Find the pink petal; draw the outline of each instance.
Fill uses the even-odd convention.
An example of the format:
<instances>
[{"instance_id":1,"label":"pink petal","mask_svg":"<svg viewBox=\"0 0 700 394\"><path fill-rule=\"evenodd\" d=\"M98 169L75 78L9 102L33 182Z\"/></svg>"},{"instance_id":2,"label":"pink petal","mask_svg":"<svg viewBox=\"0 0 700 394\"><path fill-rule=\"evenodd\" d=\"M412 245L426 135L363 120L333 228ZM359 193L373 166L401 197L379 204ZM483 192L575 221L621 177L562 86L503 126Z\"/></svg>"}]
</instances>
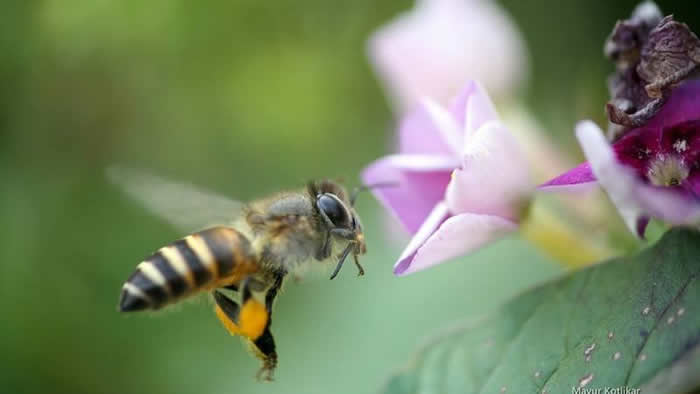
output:
<instances>
[{"instance_id":1,"label":"pink petal","mask_svg":"<svg viewBox=\"0 0 700 394\"><path fill-rule=\"evenodd\" d=\"M465 142L469 145L469 139L473 137L476 132L486 123L492 121L498 121L499 117L490 98L478 82L471 82L475 85L474 92L468 100L466 108L466 121L464 127Z\"/></svg>"},{"instance_id":2,"label":"pink petal","mask_svg":"<svg viewBox=\"0 0 700 394\"><path fill-rule=\"evenodd\" d=\"M636 174L634 170L623 165L617 160L615 153L601 131L593 122L585 121L577 125L576 133L583 150L599 183L606 191L630 230L641 237L640 231L646 226L639 226L640 219L650 215L677 225L693 225L700 222L700 200L689 197L687 193L679 193L677 189L656 187L645 184Z\"/></svg>"},{"instance_id":3,"label":"pink petal","mask_svg":"<svg viewBox=\"0 0 700 394\"><path fill-rule=\"evenodd\" d=\"M497 3L490 1L431 0L419 0L413 10L399 14L395 19L375 32L369 40L368 53L371 62L386 88L398 113L413 109L421 97L431 97L441 104L446 104L470 78L482 81L489 90L497 94L508 94L527 74L527 53L523 40L509 17Z\"/></svg>"},{"instance_id":4,"label":"pink petal","mask_svg":"<svg viewBox=\"0 0 700 394\"><path fill-rule=\"evenodd\" d=\"M681 123L663 130L663 134L660 145L660 149L665 152L675 152L687 163L700 163L700 116L698 119Z\"/></svg>"},{"instance_id":5,"label":"pink petal","mask_svg":"<svg viewBox=\"0 0 700 394\"><path fill-rule=\"evenodd\" d=\"M424 104L419 106L402 120L399 132L399 153L410 154L423 154L454 155L461 147L455 140L458 136L453 136L447 133L458 133L457 126L442 131L434 118L433 111L429 110L430 104Z\"/></svg>"},{"instance_id":6,"label":"pink petal","mask_svg":"<svg viewBox=\"0 0 700 394\"><path fill-rule=\"evenodd\" d=\"M656 153L661 151L662 133L660 129L656 130L644 128L642 129L636 129L628 131L623 137L616 141L612 147L615 152L618 161L626 167L635 169L640 176L645 176L648 168L650 159L656 155Z\"/></svg>"},{"instance_id":7,"label":"pink petal","mask_svg":"<svg viewBox=\"0 0 700 394\"><path fill-rule=\"evenodd\" d=\"M452 115L445 109L435 102L428 98L421 99L421 107L425 109L433 125L435 132L440 138L450 149L453 156L458 157L462 149L464 142L464 136L461 129Z\"/></svg>"},{"instance_id":8,"label":"pink petal","mask_svg":"<svg viewBox=\"0 0 700 394\"><path fill-rule=\"evenodd\" d=\"M470 99L475 93L477 86L473 80L469 80L459 93L459 94L452 99L448 107L450 112L457 122L460 130L464 130L466 122L467 110L467 105Z\"/></svg>"},{"instance_id":9,"label":"pink petal","mask_svg":"<svg viewBox=\"0 0 700 394\"><path fill-rule=\"evenodd\" d=\"M692 226L700 224L700 199L678 189L663 187L655 187L637 182L635 193L638 197L639 203L648 214L652 216L663 220L675 225L685 225Z\"/></svg>"},{"instance_id":10,"label":"pink petal","mask_svg":"<svg viewBox=\"0 0 700 394\"><path fill-rule=\"evenodd\" d=\"M700 102L700 80L688 80L673 90L672 94L660 110L643 128L648 129L663 129L684 122L700 118L700 105L697 104Z\"/></svg>"},{"instance_id":11,"label":"pink petal","mask_svg":"<svg viewBox=\"0 0 700 394\"><path fill-rule=\"evenodd\" d=\"M476 81L468 81L466 86L456 98L452 102L450 106L450 111L452 115L457 121L467 144L473 134L484 124L489 121L500 120L491 99L481 85Z\"/></svg>"},{"instance_id":12,"label":"pink petal","mask_svg":"<svg viewBox=\"0 0 700 394\"><path fill-rule=\"evenodd\" d=\"M362 172L362 181L368 185L389 182L397 183L397 187L386 187L373 189L372 192L376 197L404 226L411 233L415 233L436 204L442 200L453 168L458 164L452 159L444 156L416 155L390 155L373 163Z\"/></svg>"},{"instance_id":13,"label":"pink petal","mask_svg":"<svg viewBox=\"0 0 700 394\"><path fill-rule=\"evenodd\" d=\"M588 162L584 162L578 166L555 178L537 187L540 191L552 191L556 192L565 191L574 191L576 192L588 190L593 186L597 186L597 181Z\"/></svg>"},{"instance_id":14,"label":"pink petal","mask_svg":"<svg viewBox=\"0 0 700 394\"><path fill-rule=\"evenodd\" d=\"M435 205L418 230L404 250L394 266L394 273L400 275L406 271L417 251L437 230L450 216L449 211L445 203L442 201Z\"/></svg>"},{"instance_id":15,"label":"pink petal","mask_svg":"<svg viewBox=\"0 0 700 394\"><path fill-rule=\"evenodd\" d=\"M516 140L499 122L491 122L482 126L473 137L464 154L462 168L456 170L446 192L446 202L452 213L472 213L499 216L518 222L525 204L529 201L534 188L531 182L527 161Z\"/></svg>"},{"instance_id":16,"label":"pink petal","mask_svg":"<svg viewBox=\"0 0 700 394\"><path fill-rule=\"evenodd\" d=\"M639 238L644 239L646 239L645 238L644 234L650 220L650 217L646 216L642 216L638 218L637 217L636 226L636 233Z\"/></svg>"},{"instance_id":17,"label":"pink petal","mask_svg":"<svg viewBox=\"0 0 700 394\"><path fill-rule=\"evenodd\" d=\"M450 259L472 252L489 243L501 238L517 229L517 224L501 217L468 213L450 216L445 204L440 203L431 214L405 250L394 267L394 274L399 275L404 275L423 270Z\"/></svg>"},{"instance_id":18,"label":"pink petal","mask_svg":"<svg viewBox=\"0 0 700 394\"><path fill-rule=\"evenodd\" d=\"M700 171L696 171L695 173L691 174L689 178L684 181L682 186L687 190L690 195L695 197L696 199L700 199Z\"/></svg>"}]
</instances>

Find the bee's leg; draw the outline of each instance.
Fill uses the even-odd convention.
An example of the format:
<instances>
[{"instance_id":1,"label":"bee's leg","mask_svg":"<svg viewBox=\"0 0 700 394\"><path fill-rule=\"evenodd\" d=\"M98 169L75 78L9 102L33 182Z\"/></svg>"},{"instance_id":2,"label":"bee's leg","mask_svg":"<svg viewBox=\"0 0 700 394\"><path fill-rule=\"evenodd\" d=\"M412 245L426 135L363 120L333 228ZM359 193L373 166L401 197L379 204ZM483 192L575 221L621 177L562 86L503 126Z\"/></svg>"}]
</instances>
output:
<instances>
[{"instance_id":1,"label":"bee's leg","mask_svg":"<svg viewBox=\"0 0 700 394\"><path fill-rule=\"evenodd\" d=\"M273 284L268 290L265 297L266 307L270 316L272 313L272 308L277 295L283 283L285 273L277 274Z\"/></svg>"},{"instance_id":2,"label":"bee's leg","mask_svg":"<svg viewBox=\"0 0 700 394\"><path fill-rule=\"evenodd\" d=\"M217 316L231 335L239 335L249 340L255 354L264 363L257 377L266 380L272 380L272 374L277 362L274 340L270 331L270 319L266 306L254 299L246 280L242 287L243 296L241 306L219 291L214 290L213 294L216 304L215 311Z\"/></svg>"},{"instance_id":3,"label":"bee's leg","mask_svg":"<svg viewBox=\"0 0 700 394\"><path fill-rule=\"evenodd\" d=\"M267 324L261 336L256 339L253 344L258 355L263 361L263 365L257 375L258 379L271 381L274 370L277 364L277 357L275 341L270 329L271 325L271 318L273 305L277 295L283 283L284 278L284 274L277 275L273 284L266 292L265 301L265 306L268 313L268 319Z\"/></svg>"},{"instance_id":4,"label":"bee's leg","mask_svg":"<svg viewBox=\"0 0 700 394\"><path fill-rule=\"evenodd\" d=\"M333 228L326 233L326 237L322 246L317 253L316 258L321 261L327 259L331 254L331 236L335 235L345 239L353 241L357 238L353 231L341 228Z\"/></svg>"},{"instance_id":5,"label":"bee's leg","mask_svg":"<svg viewBox=\"0 0 700 394\"><path fill-rule=\"evenodd\" d=\"M262 335L269 321L269 315L265 305L253 298L250 290L248 286L248 281L244 279L242 302L240 306L235 302L221 292L216 290L213 293L214 299L216 303L215 311L217 316L232 335L240 335L254 341Z\"/></svg>"},{"instance_id":6,"label":"bee's leg","mask_svg":"<svg viewBox=\"0 0 700 394\"><path fill-rule=\"evenodd\" d=\"M215 310L216 315L231 335L240 335L239 319L240 307L236 302L232 300L222 293L215 290L212 294L216 303Z\"/></svg>"},{"instance_id":7,"label":"bee's leg","mask_svg":"<svg viewBox=\"0 0 700 394\"><path fill-rule=\"evenodd\" d=\"M252 345L258 358L262 360L262 365L256 375L258 380L272 381L274 371L277 365L277 357L275 341L268 324L263 333L259 338L252 342Z\"/></svg>"},{"instance_id":8,"label":"bee's leg","mask_svg":"<svg viewBox=\"0 0 700 394\"><path fill-rule=\"evenodd\" d=\"M333 280L338 274L344 263L344 262L351 251L354 247L354 243L349 243L343 251L339 257L339 259L335 268L331 275L330 279Z\"/></svg>"},{"instance_id":9,"label":"bee's leg","mask_svg":"<svg viewBox=\"0 0 700 394\"><path fill-rule=\"evenodd\" d=\"M340 237L351 241L356 241L356 235L353 231L341 228L330 229L330 233ZM354 248L353 243L351 242L346 248L341 255L337 265L330 279L335 278L341 267L351 248ZM354 253L353 256L355 264L358 269L358 276L364 276L364 269L360 264L358 260L357 253Z\"/></svg>"},{"instance_id":10,"label":"bee's leg","mask_svg":"<svg viewBox=\"0 0 700 394\"><path fill-rule=\"evenodd\" d=\"M357 253L355 253L353 254L354 262L358 270L358 276L363 276L364 274L364 269L360 263L358 257Z\"/></svg>"},{"instance_id":11,"label":"bee's leg","mask_svg":"<svg viewBox=\"0 0 700 394\"><path fill-rule=\"evenodd\" d=\"M320 261L322 261L329 257L331 254L331 233L329 230L325 235L325 239L323 244L319 250L317 252L315 258Z\"/></svg>"}]
</instances>

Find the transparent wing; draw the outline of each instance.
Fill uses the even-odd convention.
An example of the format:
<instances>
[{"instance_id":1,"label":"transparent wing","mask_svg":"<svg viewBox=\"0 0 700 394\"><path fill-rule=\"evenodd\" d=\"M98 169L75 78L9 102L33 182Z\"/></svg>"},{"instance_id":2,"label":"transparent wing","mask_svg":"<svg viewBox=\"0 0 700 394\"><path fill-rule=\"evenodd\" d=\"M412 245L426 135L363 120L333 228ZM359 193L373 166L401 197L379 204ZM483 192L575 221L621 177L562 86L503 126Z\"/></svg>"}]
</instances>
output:
<instances>
[{"instance_id":1,"label":"transparent wing","mask_svg":"<svg viewBox=\"0 0 700 394\"><path fill-rule=\"evenodd\" d=\"M164 219L179 231L190 232L215 225L230 225L233 220L240 215L243 206L241 202L235 201L189 184L177 182L162 178L144 171L116 166L107 169L107 176L110 181L121 188L127 195L143 204L148 210Z\"/></svg>"}]
</instances>

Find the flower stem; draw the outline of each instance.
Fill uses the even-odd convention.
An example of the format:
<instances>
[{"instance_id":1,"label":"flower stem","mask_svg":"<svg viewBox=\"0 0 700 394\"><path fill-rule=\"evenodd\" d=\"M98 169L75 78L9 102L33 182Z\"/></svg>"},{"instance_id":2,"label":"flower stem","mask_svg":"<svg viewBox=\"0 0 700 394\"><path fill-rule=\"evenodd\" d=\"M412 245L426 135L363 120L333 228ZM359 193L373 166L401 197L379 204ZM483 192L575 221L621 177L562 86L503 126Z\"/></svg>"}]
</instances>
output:
<instances>
[{"instance_id":1,"label":"flower stem","mask_svg":"<svg viewBox=\"0 0 700 394\"><path fill-rule=\"evenodd\" d=\"M521 236L536 246L542 251L565 266L571 268L580 268L614 256L618 253L601 242L593 239L585 234L582 230L575 228L552 210L549 206L536 199L529 208L529 213L521 225Z\"/></svg>"}]
</instances>

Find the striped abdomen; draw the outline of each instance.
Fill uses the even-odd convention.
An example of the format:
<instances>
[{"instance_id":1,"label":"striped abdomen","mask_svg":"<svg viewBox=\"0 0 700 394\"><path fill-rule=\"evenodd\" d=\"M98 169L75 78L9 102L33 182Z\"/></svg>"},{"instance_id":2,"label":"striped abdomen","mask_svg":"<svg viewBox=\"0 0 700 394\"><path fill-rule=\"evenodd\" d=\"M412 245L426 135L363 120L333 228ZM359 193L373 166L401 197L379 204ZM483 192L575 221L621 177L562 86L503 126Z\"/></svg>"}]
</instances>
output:
<instances>
[{"instance_id":1,"label":"striped abdomen","mask_svg":"<svg viewBox=\"0 0 700 394\"><path fill-rule=\"evenodd\" d=\"M181 298L201 290L225 286L235 283L257 270L256 259L248 239L236 230L228 227L214 227L188 236L160 249L140 264L123 286L120 303L120 311L131 311L147 309L156 309Z\"/></svg>"}]
</instances>

